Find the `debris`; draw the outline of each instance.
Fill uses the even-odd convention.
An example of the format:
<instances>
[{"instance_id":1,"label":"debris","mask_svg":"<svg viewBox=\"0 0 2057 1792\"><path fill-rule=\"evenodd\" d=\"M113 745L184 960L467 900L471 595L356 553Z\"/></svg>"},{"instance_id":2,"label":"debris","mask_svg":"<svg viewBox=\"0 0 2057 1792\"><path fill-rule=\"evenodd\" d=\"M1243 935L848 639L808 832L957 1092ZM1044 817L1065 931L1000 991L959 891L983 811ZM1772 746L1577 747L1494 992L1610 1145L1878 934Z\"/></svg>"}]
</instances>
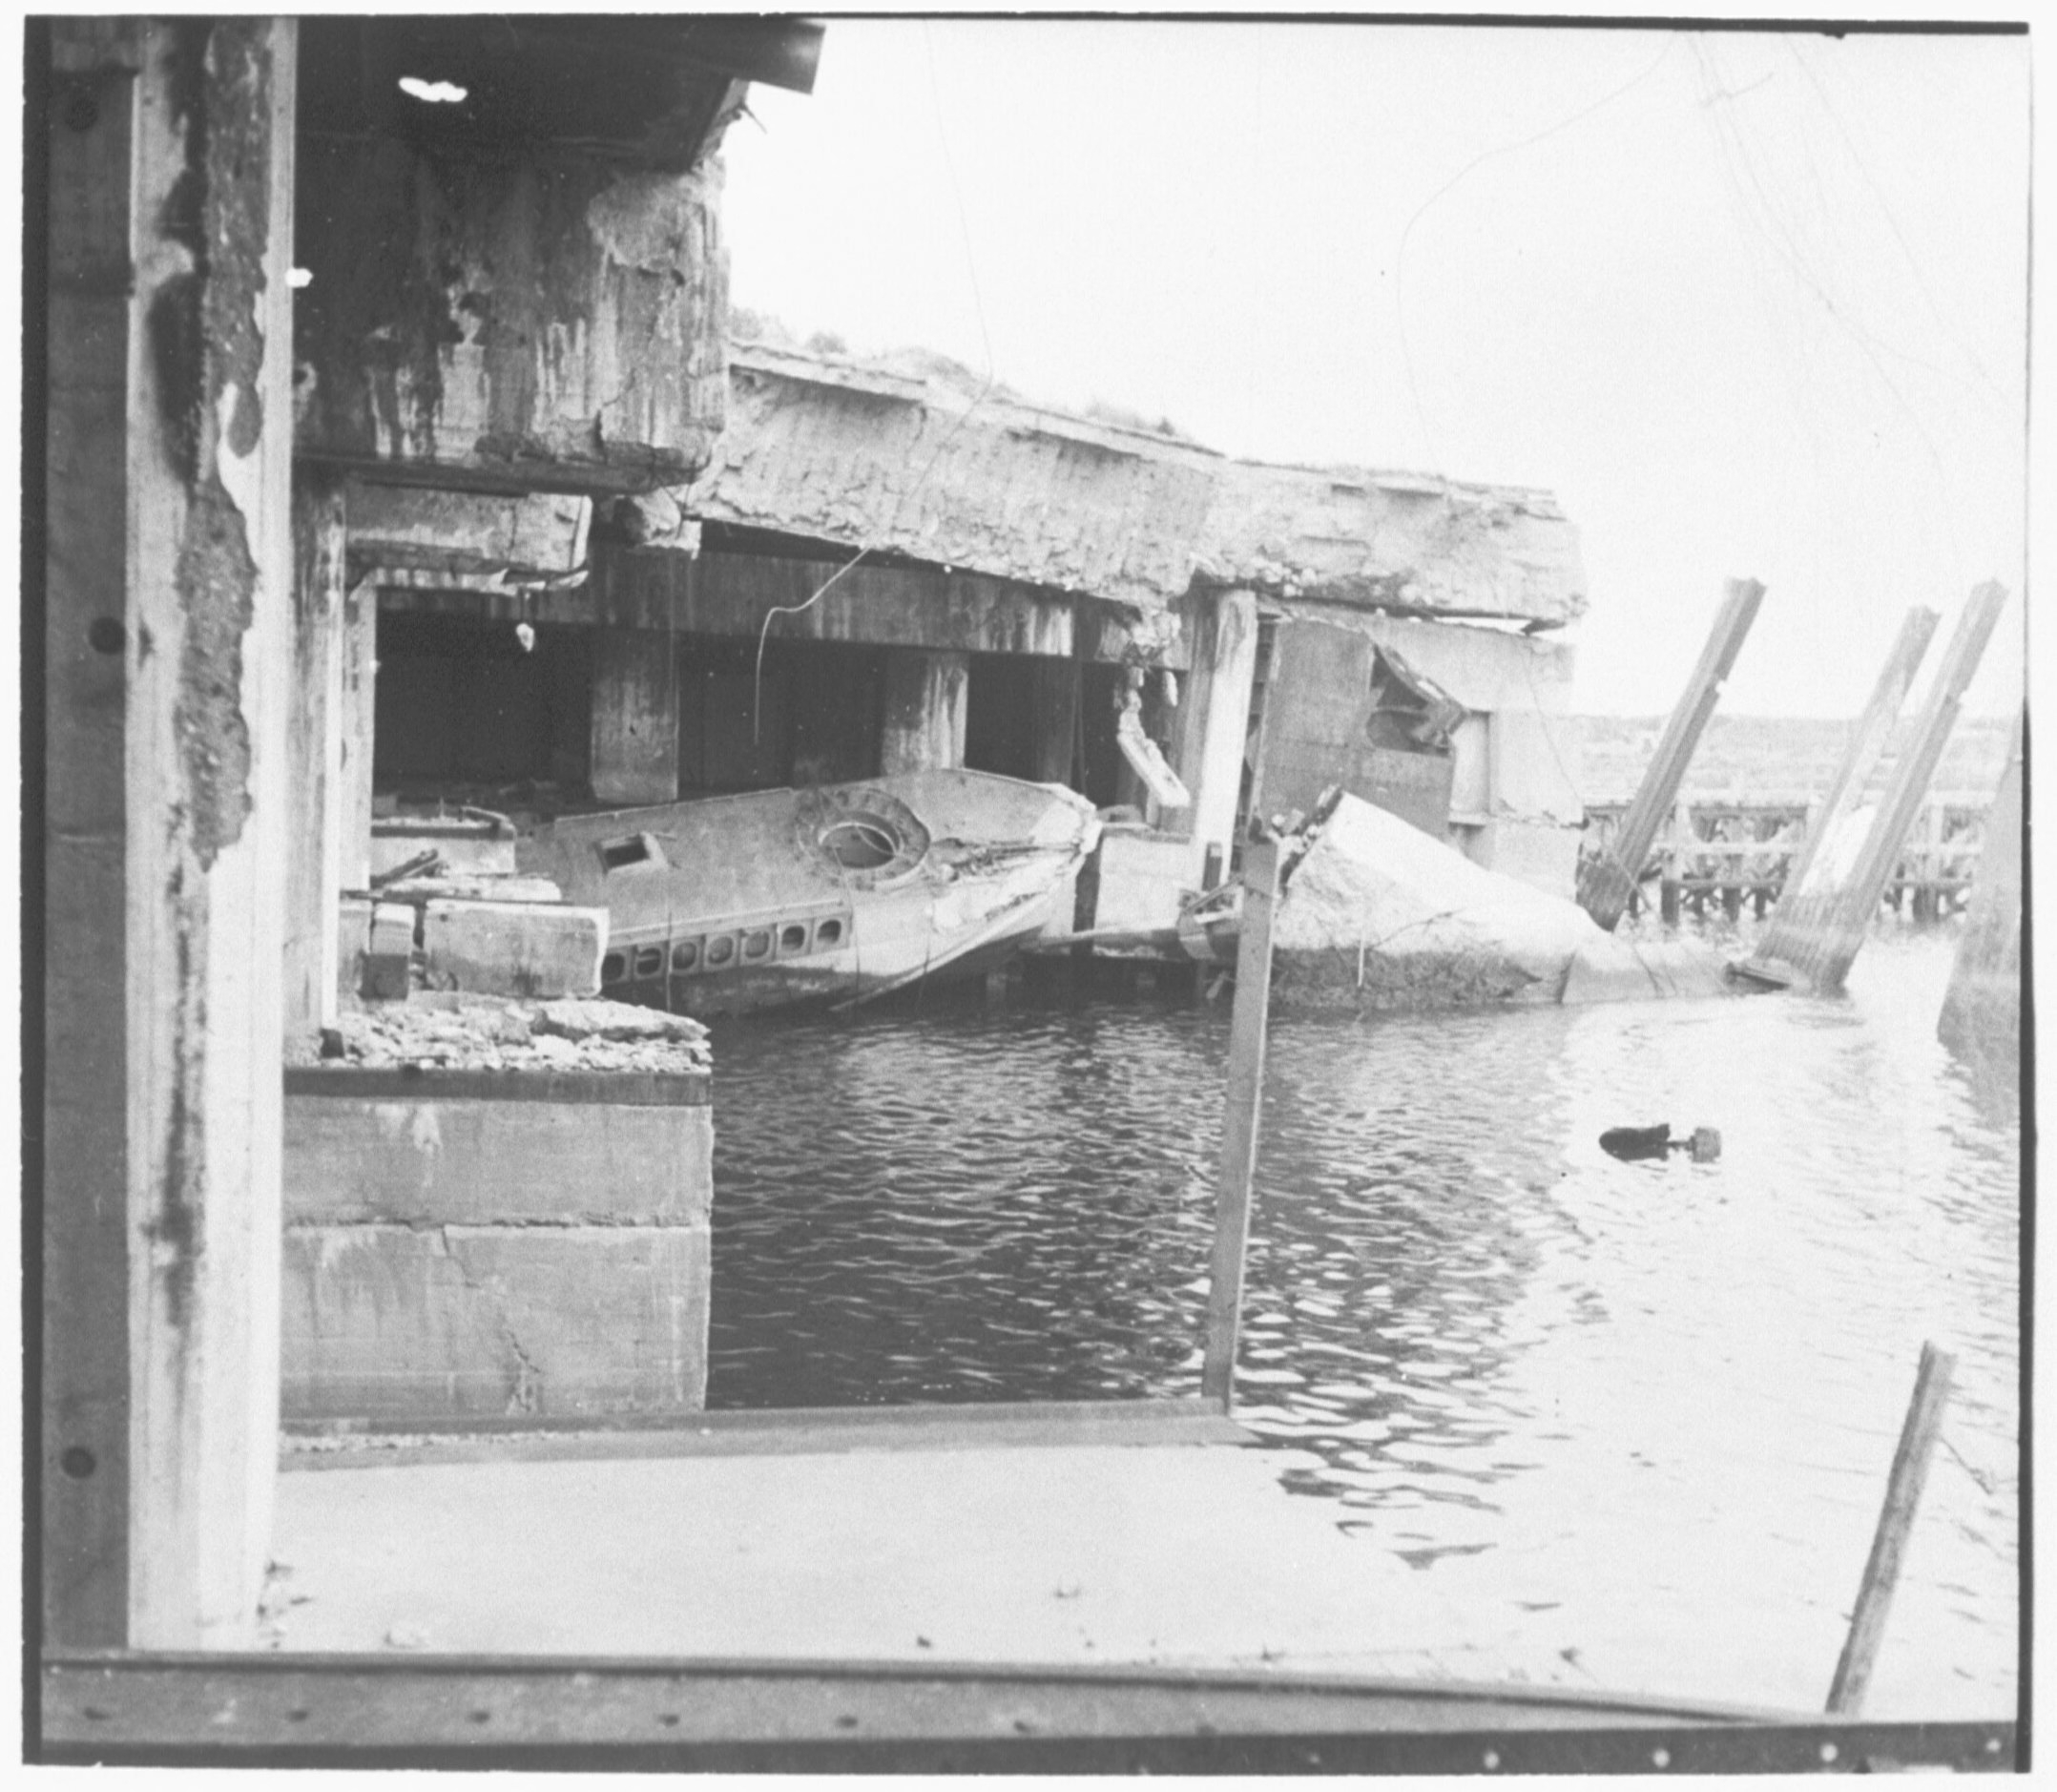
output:
<instances>
[{"instance_id":1,"label":"debris","mask_svg":"<svg viewBox=\"0 0 2057 1792\"><path fill-rule=\"evenodd\" d=\"M390 1067L410 1064L440 1068L520 1072L606 1071L683 1073L707 1071L712 1061L704 1031L690 1020L601 1001L550 1004L443 991L344 1012L336 1031L341 1050L326 1061L337 1067ZM582 1031L568 1035L563 1020L547 1021L546 1010L574 1008L615 1010L634 1018L618 1024L597 1017Z\"/></svg>"},{"instance_id":2,"label":"debris","mask_svg":"<svg viewBox=\"0 0 2057 1792\"><path fill-rule=\"evenodd\" d=\"M1708 1163L1719 1160L1722 1140L1718 1130L1707 1127L1696 1128L1689 1138L1673 1139L1668 1123L1652 1126L1613 1128L1602 1134L1599 1142L1605 1152L1622 1161L1664 1160L1669 1155L1687 1151L1694 1163Z\"/></svg>"},{"instance_id":3,"label":"debris","mask_svg":"<svg viewBox=\"0 0 2057 1792\"><path fill-rule=\"evenodd\" d=\"M374 873L369 880L371 889L381 889L390 884L414 876L430 874L443 864L442 855L438 849L431 847L421 851L387 870Z\"/></svg>"}]
</instances>

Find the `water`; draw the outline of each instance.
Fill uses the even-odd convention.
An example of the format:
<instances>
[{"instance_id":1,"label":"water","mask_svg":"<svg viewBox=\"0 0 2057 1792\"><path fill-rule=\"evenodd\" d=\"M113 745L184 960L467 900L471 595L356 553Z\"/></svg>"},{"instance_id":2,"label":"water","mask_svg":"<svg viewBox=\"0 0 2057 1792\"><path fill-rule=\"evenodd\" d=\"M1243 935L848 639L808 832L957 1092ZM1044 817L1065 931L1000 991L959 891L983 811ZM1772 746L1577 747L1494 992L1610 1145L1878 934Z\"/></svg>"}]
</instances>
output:
<instances>
[{"instance_id":1,"label":"water","mask_svg":"<svg viewBox=\"0 0 2057 1792\"><path fill-rule=\"evenodd\" d=\"M1845 999L1791 997L1389 1018L1279 1018L1272 1028L1236 1414L1278 1448L1282 1485L1331 1505L1344 1532L1412 1569L1386 1629L1560 1661L1612 1687L1818 1707L1845 1628L1923 1338L1957 1353L1956 1386L1867 1708L1873 1715L2005 1715L2014 1702L2019 1166L2015 1096L1959 1067L1932 1036L1950 965L1950 935L1893 933L1866 947ZM712 1405L758 1407L1196 1393L1228 1031L1227 1004L1009 1010L717 1025ZM1721 1129L1719 1163L1621 1164L1596 1147L1606 1127L1657 1121Z\"/></svg>"}]
</instances>

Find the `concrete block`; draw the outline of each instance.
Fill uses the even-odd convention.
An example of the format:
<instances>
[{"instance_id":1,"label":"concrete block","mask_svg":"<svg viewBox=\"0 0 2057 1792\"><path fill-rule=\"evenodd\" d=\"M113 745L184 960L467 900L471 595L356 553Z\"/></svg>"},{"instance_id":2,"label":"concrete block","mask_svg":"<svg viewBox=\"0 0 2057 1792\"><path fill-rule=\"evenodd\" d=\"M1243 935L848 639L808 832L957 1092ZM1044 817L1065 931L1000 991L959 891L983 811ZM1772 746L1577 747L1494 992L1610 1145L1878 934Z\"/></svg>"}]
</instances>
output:
<instances>
[{"instance_id":1,"label":"concrete block","mask_svg":"<svg viewBox=\"0 0 2057 1792\"><path fill-rule=\"evenodd\" d=\"M289 1223L679 1225L706 1223L712 1192L710 1105L398 1095L394 1087L411 1079L431 1090L460 1073L427 1072L409 1079L396 1073L325 1068L300 1075L285 1103L285 1213ZM569 1089L607 1085L607 1073L551 1078L518 1073L477 1073L468 1085ZM315 1083L334 1085L337 1094L304 1094L297 1090Z\"/></svg>"},{"instance_id":2,"label":"concrete block","mask_svg":"<svg viewBox=\"0 0 2057 1792\"><path fill-rule=\"evenodd\" d=\"M1566 1006L1612 1001L1733 995L1739 992L1727 976L1724 960L1718 953L1694 942L1681 941L1637 946L1610 936L1581 947L1569 966L1561 999Z\"/></svg>"},{"instance_id":3,"label":"concrete block","mask_svg":"<svg viewBox=\"0 0 2057 1792\"><path fill-rule=\"evenodd\" d=\"M415 938L416 912L410 905L376 902L372 903L359 985L360 993L369 999L404 999L408 992Z\"/></svg>"},{"instance_id":4,"label":"concrete block","mask_svg":"<svg viewBox=\"0 0 2057 1792\"><path fill-rule=\"evenodd\" d=\"M1580 830L1576 827L1497 820L1481 828L1466 831L1465 852L1474 862L1488 869L1522 882L1550 895L1569 900L1575 891Z\"/></svg>"},{"instance_id":5,"label":"concrete block","mask_svg":"<svg viewBox=\"0 0 2057 1792\"><path fill-rule=\"evenodd\" d=\"M431 1427L486 1418L658 1414L696 1410L704 1401L713 1135L707 1077L351 1069L295 1070L285 1088L283 1414L288 1421L385 1421Z\"/></svg>"},{"instance_id":6,"label":"concrete block","mask_svg":"<svg viewBox=\"0 0 2057 1792\"><path fill-rule=\"evenodd\" d=\"M1174 928L1182 901L1196 886L1189 838L1116 824L1103 828L1099 852L1099 885L1092 926L1095 930L1119 929L1141 931Z\"/></svg>"},{"instance_id":7,"label":"concrete block","mask_svg":"<svg viewBox=\"0 0 2057 1792\"><path fill-rule=\"evenodd\" d=\"M609 919L605 908L443 900L426 902L423 910L423 944L428 987L543 998L598 993Z\"/></svg>"},{"instance_id":8,"label":"concrete block","mask_svg":"<svg viewBox=\"0 0 2057 1792\"><path fill-rule=\"evenodd\" d=\"M596 1417L696 1411L704 1405L709 1236L706 1227L290 1225L284 1240L282 1402L289 1421L368 1420L425 1425L480 1419Z\"/></svg>"}]
</instances>

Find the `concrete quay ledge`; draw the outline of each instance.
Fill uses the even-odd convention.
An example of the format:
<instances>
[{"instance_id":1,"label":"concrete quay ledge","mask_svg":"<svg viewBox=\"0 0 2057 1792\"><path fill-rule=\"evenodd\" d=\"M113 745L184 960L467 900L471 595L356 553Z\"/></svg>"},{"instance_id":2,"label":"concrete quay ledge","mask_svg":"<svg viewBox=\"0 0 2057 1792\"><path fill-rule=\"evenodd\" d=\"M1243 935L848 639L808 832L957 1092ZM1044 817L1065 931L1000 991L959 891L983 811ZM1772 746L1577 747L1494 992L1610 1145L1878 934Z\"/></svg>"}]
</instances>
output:
<instances>
[{"instance_id":1,"label":"concrete quay ledge","mask_svg":"<svg viewBox=\"0 0 2057 1792\"><path fill-rule=\"evenodd\" d=\"M709 1073L342 1063L285 1070L282 1418L287 1424L395 1423L425 1429L491 1419L684 1417L704 1406L711 1270L712 1114Z\"/></svg>"}]
</instances>

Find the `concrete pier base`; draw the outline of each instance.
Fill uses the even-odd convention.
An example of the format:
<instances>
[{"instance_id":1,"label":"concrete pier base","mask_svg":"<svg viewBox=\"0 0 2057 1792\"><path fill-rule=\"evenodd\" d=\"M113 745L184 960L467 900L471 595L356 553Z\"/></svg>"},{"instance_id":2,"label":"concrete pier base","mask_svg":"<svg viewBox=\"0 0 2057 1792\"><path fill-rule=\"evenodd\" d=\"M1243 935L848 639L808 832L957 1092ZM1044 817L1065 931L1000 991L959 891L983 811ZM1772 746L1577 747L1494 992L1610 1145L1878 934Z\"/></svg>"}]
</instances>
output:
<instances>
[{"instance_id":1,"label":"concrete pier base","mask_svg":"<svg viewBox=\"0 0 2057 1792\"><path fill-rule=\"evenodd\" d=\"M705 1395L712 1130L705 1076L320 1069L291 1072L287 1083L282 1414L288 1422L459 1424L483 1420L679 1414L698 1410Z\"/></svg>"}]
</instances>

